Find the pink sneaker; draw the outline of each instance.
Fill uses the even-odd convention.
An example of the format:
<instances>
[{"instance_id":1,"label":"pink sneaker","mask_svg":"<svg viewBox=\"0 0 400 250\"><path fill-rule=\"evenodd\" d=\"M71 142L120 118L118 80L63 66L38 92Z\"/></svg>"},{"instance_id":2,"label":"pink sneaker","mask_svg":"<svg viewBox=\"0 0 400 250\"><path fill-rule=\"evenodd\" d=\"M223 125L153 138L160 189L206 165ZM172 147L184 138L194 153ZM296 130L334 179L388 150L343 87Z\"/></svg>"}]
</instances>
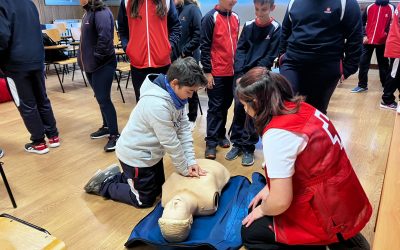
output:
<instances>
[{"instance_id":1,"label":"pink sneaker","mask_svg":"<svg viewBox=\"0 0 400 250\"><path fill-rule=\"evenodd\" d=\"M54 137L48 139L50 149L51 148L55 148L60 146L60 138L58 136L54 136Z\"/></svg>"}]
</instances>

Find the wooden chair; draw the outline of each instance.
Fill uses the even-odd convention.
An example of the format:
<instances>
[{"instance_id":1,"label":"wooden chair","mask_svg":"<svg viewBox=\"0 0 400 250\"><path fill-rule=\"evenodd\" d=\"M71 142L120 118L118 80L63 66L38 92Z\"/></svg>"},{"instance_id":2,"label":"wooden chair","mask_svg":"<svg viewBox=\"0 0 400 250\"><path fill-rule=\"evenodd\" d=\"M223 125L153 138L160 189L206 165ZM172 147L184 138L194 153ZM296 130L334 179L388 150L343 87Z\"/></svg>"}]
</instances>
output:
<instances>
[{"instance_id":1,"label":"wooden chair","mask_svg":"<svg viewBox=\"0 0 400 250\"><path fill-rule=\"evenodd\" d=\"M118 87L117 85L117 90L119 90L124 104L125 102L124 98L120 84L122 78L122 74L125 72L129 73L127 75L126 87L128 85L131 73L130 70L130 63L126 62L118 62L117 67L115 73L115 78L117 81ZM118 71L118 75L117 73Z\"/></svg>"},{"instance_id":2,"label":"wooden chair","mask_svg":"<svg viewBox=\"0 0 400 250\"><path fill-rule=\"evenodd\" d=\"M70 58L65 60L53 62L60 85L62 89L62 92L65 93L64 87L63 86L64 78L65 74L69 74L69 70L68 65L72 64L72 81L74 81L74 73L76 69L77 58L75 56L74 58ZM83 73L81 69L80 69L84 82L84 83L87 88L87 83ZM62 75L62 77L60 77L60 73L59 70L61 71ZM59 69L57 69L57 64L59 67Z\"/></svg>"},{"instance_id":3,"label":"wooden chair","mask_svg":"<svg viewBox=\"0 0 400 250\"><path fill-rule=\"evenodd\" d=\"M17 208L17 204L16 203L10 187L7 180L5 173L2 166L3 166L4 163L2 162L0 162L0 173L1 175L6 188L10 199L14 208Z\"/></svg>"},{"instance_id":4,"label":"wooden chair","mask_svg":"<svg viewBox=\"0 0 400 250\"><path fill-rule=\"evenodd\" d=\"M61 36L58 29L56 28L52 28L54 29L48 29L42 30L42 32L47 34L52 40L58 44L59 44L61 40Z\"/></svg>"},{"instance_id":5,"label":"wooden chair","mask_svg":"<svg viewBox=\"0 0 400 250\"><path fill-rule=\"evenodd\" d=\"M123 49L122 48L121 42L118 35L117 31L114 27L114 38L113 42L115 49L115 53L117 57L118 61L120 56L121 57L122 57L124 61L127 61L125 57L125 53Z\"/></svg>"},{"instance_id":6,"label":"wooden chair","mask_svg":"<svg viewBox=\"0 0 400 250\"><path fill-rule=\"evenodd\" d=\"M15 217L8 214L0 214L0 243L1 249L36 249L57 250L66 249L65 243L50 234L47 230Z\"/></svg>"},{"instance_id":7,"label":"wooden chair","mask_svg":"<svg viewBox=\"0 0 400 250\"><path fill-rule=\"evenodd\" d=\"M81 28L75 27L71 27L70 29L72 40L69 44L72 46L73 56L76 56L76 50L78 49L75 47L80 45L81 32Z\"/></svg>"}]
</instances>

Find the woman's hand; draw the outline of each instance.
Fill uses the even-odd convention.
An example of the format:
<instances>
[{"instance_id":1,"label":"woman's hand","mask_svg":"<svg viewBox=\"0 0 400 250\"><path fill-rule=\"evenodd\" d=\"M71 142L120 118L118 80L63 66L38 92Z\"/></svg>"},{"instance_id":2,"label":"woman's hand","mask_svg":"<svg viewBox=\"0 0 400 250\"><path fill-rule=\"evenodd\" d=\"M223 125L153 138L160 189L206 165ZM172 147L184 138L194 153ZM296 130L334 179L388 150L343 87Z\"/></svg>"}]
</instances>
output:
<instances>
[{"instance_id":1,"label":"woman's hand","mask_svg":"<svg viewBox=\"0 0 400 250\"><path fill-rule=\"evenodd\" d=\"M261 206L257 206L251 213L246 216L246 218L242 221L242 225L246 226L244 227L249 227L254 221L264 216L263 212L261 208Z\"/></svg>"},{"instance_id":2,"label":"woman's hand","mask_svg":"<svg viewBox=\"0 0 400 250\"><path fill-rule=\"evenodd\" d=\"M252 199L252 200L249 205L248 208L252 208L253 211L259 203L261 201L265 201L269 194L269 189L267 185Z\"/></svg>"},{"instance_id":3,"label":"woman's hand","mask_svg":"<svg viewBox=\"0 0 400 250\"><path fill-rule=\"evenodd\" d=\"M207 175L207 171L200 168L200 166L196 164L189 166L188 171L189 169L189 176L192 177L198 177Z\"/></svg>"}]
</instances>

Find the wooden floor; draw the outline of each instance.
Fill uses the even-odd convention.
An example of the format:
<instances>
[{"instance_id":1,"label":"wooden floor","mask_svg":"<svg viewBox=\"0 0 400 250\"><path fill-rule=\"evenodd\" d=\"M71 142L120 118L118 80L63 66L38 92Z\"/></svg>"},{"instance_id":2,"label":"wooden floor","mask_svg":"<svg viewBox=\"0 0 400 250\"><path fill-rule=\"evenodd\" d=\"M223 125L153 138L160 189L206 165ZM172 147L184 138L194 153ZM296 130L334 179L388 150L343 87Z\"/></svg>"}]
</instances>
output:
<instances>
[{"instance_id":1,"label":"wooden floor","mask_svg":"<svg viewBox=\"0 0 400 250\"><path fill-rule=\"evenodd\" d=\"M102 125L98 106L89 87L85 87L79 73L72 84L70 77L66 78L64 86L67 93L62 93L56 76L50 73L47 82L47 91L52 103L62 141L61 147L52 150L46 155L27 154L22 148L29 140L29 135L13 103L0 104L0 145L5 151L5 156L0 160L5 163L4 168L18 205L18 209L13 209L2 182L0 180L0 213L8 213L45 228L55 236L64 241L69 249L122 249L135 224L152 210L140 209L87 194L83 190L83 186L96 170L117 162L115 153L104 153L103 148L107 139L91 140L89 135ZM350 159L374 208L373 217L363 231L368 240L372 242L383 181L395 116L395 112L379 109L381 89L376 70L370 70L370 89L367 93L353 94L349 92L357 83L354 76L340 85L335 92L329 107L328 114L341 136ZM132 84L127 90L123 89L127 103L123 104L115 83L112 92L113 100L117 110L120 131L124 126L135 103ZM256 153L256 161L254 166L245 168L240 165L240 159L230 162L223 158L228 149L218 149L217 160L225 165L233 175L244 175L250 177L252 172L261 170L262 154L258 143ZM205 146L204 140L206 125L206 114L198 117L197 124L194 134L196 157L203 158ZM204 113L207 109L206 95L201 91L200 97ZM166 157L165 163L167 176L172 170L170 159ZM229 115L229 128L232 115L232 108Z\"/></svg>"}]
</instances>

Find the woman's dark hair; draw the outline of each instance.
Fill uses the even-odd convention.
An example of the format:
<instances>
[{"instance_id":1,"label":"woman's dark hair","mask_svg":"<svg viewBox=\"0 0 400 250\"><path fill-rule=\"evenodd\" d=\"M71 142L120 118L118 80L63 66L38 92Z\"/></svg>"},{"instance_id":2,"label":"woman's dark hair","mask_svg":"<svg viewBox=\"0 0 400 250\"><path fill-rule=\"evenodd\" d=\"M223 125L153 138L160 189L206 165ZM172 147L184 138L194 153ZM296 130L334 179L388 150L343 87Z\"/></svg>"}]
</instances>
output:
<instances>
[{"instance_id":1,"label":"woman's dark hair","mask_svg":"<svg viewBox=\"0 0 400 250\"><path fill-rule=\"evenodd\" d=\"M205 76L203 71L196 61L193 57L186 57L184 58L179 58L172 64L167 72L167 77L169 81L177 79L180 87L186 86L190 87L194 86L198 86L202 87L206 86L208 82Z\"/></svg>"},{"instance_id":2,"label":"woman's dark hair","mask_svg":"<svg viewBox=\"0 0 400 250\"><path fill-rule=\"evenodd\" d=\"M94 11L103 10L106 6L103 1L104 0L89 0L87 5L84 6L84 8L86 11L90 10Z\"/></svg>"},{"instance_id":3,"label":"woman's dark hair","mask_svg":"<svg viewBox=\"0 0 400 250\"><path fill-rule=\"evenodd\" d=\"M298 111L300 103L303 99L301 96L294 96L291 86L285 78L279 74L270 72L267 68L261 67L255 67L249 71L242 77L237 85L236 92L237 96L242 102L246 102L255 112L254 123L258 134L262 135L263 129L271 120L273 116L296 113ZM296 106L290 110L285 106L285 102L293 102Z\"/></svg>"},{"instance_id":4,"label":"woman's dark hair","mask_svg":"<svg viewBox=\"0 0 400 250\"><path fill-rule=\"evenodd\" d=\"M133 18L141 18L141 16L139 14L139 9L141 5L142 5L144 0L130 0L129 3L130 16ZM160 17L164 17L167 13L166 5L165 1L170 1L168 0L152 0L153 2L156 6L156 14Z\"/></svg>"}]
</instances>

